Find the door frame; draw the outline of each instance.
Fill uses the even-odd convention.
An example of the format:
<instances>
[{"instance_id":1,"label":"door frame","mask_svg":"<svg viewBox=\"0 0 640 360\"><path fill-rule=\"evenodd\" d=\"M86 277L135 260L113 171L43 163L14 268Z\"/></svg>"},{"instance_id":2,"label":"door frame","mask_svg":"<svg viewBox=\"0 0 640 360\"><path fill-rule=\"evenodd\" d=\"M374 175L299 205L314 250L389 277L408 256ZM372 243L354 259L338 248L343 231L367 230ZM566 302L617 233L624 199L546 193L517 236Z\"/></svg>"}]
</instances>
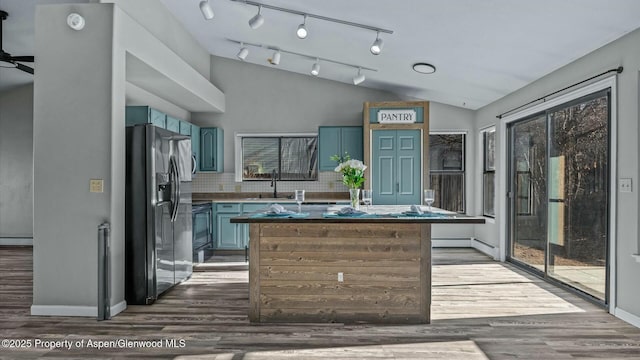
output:
<instances>
[{"instance_id":1,"label":"door frame","mask_svg":"<svg viewBox=\"0 0 640 360\"><path fill-rule=\"evenodd\" d=\"M364 102L363 107L363 138L364 162L367 167L365 171L365 179L364 189L372 188L371 184L372 149L373 130L421 130L421 168L420 172L421 176L421 185L420 194L425 189L429 189L429 178L428 174L429 164L429 101L390 101L388 102ZM423 110L423 116L422 123L400 124L382 124L370 122L370 115L371 109L381 108L390 109L416 108L421 106Z\"/></svg>"},{"instance_id":2,"label":"door frame","mask_svg":"<svg viewBox=\"0 0 640 360\"><path fill-rule=\"evenodd\" d=\"M609 137L610 141L609 148L610 163L609 196L610 200L609 209L609 227L608 270L609 274L608 291L609 295L608 312L615 315L617 300L616 282L617 276L616 252L617 246L617 178L618 174L617 157L617 75L612 75L568 93L559 96L504 117L497 124L500 135L498 141L499 149L505 149L498 152L500 169L499 173L496 179L498 183L496 194L503 194L498 199L496 213L504 214L501 220L503 224L499 228L499 240L500 246L499 253L501 261L506 261L509 229L508 183L510 182L508 169L509 165L508 146L508 138L507 133L509 124L587 95L610 88L610 120Z\"/></svg>"}]
</instances>

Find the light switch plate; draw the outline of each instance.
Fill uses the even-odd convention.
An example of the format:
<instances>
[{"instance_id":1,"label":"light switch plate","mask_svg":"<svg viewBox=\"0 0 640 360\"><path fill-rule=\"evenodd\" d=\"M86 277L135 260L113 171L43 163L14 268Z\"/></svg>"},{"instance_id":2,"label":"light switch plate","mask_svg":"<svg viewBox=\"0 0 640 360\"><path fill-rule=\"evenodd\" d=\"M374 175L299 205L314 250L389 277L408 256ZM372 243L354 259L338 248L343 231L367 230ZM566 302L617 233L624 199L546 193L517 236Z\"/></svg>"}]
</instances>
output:
<instances>
[{"instance_id":1,"label":"light switch plate","mask_svg":"<svg viewBox=\"0 0 640 360\"><path fill-rule=\"evenodd\" d=\"M90 192L93 193L103 193L103 183L104 183L103 179L90 179Z\"/></svg>"},{"instance_id":2,"label":"light switch plate","mask_svg":"<svg viewBox=\"0 0 640 360\"><path fill-rule=\"evenodd\" d=\"M619 181L619 192L623 192L630 193L632 192L632 179L630 178L620 178Z\"/></svg>"}]
</instances>

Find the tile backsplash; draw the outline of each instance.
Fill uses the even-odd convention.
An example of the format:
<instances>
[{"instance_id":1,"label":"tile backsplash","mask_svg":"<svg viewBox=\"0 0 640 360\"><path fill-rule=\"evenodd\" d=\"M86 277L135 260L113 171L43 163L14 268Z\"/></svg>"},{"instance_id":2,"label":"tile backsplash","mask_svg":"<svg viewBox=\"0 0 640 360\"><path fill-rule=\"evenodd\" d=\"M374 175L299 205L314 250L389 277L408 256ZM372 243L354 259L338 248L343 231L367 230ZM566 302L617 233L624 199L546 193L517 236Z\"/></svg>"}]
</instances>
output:
<instances>
[{"instance_id":1,"label":"tile backsplash","mask_svg":"<svg viewBox=\"0 0 640 360\"><path fill-rule=\"evenodd\" d=\"M270 181L255 181L235 182L235 173L215 173L201 172L197 173L192 183L192 190L194 193L237 192L270 192L274 190L270 185ZM279 192L292 192L297 189L303 189L309 192L338 192L347 191L347 187L342 182L342 175L334 172L319 172L318 181L278 181L277 186Z\"/></svg>"}]
</instances>

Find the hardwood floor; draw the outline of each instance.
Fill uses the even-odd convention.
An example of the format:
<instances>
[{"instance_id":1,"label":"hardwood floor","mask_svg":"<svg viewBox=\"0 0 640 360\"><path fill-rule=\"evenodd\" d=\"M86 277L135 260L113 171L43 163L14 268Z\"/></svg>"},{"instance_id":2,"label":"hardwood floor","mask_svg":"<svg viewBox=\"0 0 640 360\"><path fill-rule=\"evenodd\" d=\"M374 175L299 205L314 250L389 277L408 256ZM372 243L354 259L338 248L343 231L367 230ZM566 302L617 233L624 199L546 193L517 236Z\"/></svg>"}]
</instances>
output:
<instances>
[{"instance_id":1,"label":"hardwood floor","mask_svg":"<svg viewBox=\"0 0 640 360\"><path fill-rule=\"evenodd\" d=\"M412 359L562 359L591 358L614 359L640 359L640 330L608 314L604 310L565 291L531 276L507 264L495 262L472 249L433 249L432 324L421 325L266 324L253 325L248 322L248 277L246 266L238 265L201 267L189 280L173 289L152 306L132 306L109 321L98 322L94 319L65 317L30 317L32 277L32 248L0 247L0 339L31 340L31 348L0 348L0 359L174 358L179 359ZM118 344L106 344L105 348L88 347L88 341L116 341L120 339L132 341L124 348ZM47 349L43 341L68 341L72 349ZM140 340L165 340L175 343L131 343ZM150 348L131 347L135 345L163 345ZM75 342L83 342L79 348Z\"/></svg>"}]
</instances>

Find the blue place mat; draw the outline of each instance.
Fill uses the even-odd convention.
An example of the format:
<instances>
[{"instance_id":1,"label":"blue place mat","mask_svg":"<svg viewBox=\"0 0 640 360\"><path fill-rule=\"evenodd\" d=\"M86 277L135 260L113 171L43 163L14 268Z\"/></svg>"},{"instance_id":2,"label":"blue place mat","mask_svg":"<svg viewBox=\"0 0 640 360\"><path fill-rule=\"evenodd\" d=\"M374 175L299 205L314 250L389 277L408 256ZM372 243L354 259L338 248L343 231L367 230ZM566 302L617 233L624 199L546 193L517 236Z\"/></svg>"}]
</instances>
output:
<instances>
[{"instance_id":1,"label":"blue place mat","mask_svg":"<svg viewBox=\"0 0 640 360\"><path fill-rule=\"evenodd\" d=\"M420 213L396 213L390 214L390 216L397 217L421 218L447 218L448 216L446 215L434 213L425 212L425 213L418 214Z\"/></svg>"},{"instance_id":2,"label":"blue place mat","mask_svg":"<svg viewBox=\"0 0 640 360\"><path fill-rule=\"evenodd\" d=\"M250 216L250 218L305 218L309 216L309 213L301 212L302 213L282 214L277 214L261 213L257 213Z\"/></svg>"},{"instance_id":3,"label":"blue place mat","mask_svg":"<svg viewBox=\"0 0 640 360\"><path fill-rule=\"evenodd\" d=\"M323 218L375 218L379 216L376 214L371 214L367 213L361 214L347 214L327 213L323 213Z\"/></svg>"}]
</instances>

